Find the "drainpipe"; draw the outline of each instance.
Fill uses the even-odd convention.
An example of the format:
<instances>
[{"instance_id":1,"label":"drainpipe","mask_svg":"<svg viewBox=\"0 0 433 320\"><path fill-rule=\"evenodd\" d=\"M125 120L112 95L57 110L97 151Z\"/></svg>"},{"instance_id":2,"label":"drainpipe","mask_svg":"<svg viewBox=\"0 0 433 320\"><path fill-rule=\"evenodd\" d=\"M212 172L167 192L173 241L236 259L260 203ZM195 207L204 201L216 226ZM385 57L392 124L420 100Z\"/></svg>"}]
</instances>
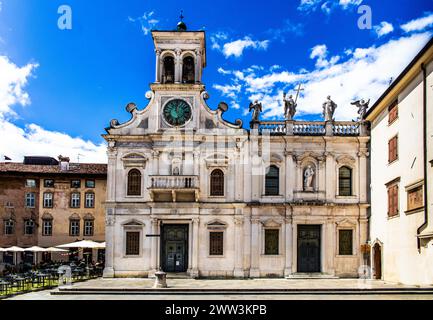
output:
<instances>
[{"instance_id":1,"label":"drainpipe","mask_svg":"<svg viewBox=\"0 0 433 320\"><path fill-rule=\"evenodd\" d=\"M421 66L423 77L423 148L424 164L423 168L424 180L424 184L423 188L424 194L424 221L422 225L417 229L417 236L418 234L417 241L418 251L420 251L421 243L419 236L420 233L427 227L428 223L428 200L427 177L427 170L428 166L427 155L427 85L426 67L424 63L422 63Z\"/></svg>"}]
</instances>

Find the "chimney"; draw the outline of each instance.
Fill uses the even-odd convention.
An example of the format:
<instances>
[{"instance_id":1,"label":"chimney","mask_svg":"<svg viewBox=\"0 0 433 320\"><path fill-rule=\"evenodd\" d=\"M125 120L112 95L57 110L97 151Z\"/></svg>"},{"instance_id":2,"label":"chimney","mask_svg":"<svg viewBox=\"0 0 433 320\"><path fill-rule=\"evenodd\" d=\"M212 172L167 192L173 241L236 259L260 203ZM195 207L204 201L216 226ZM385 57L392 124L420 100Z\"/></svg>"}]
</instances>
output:
<instances>
[{"instance_id":1,"label":"chimney","mask_svg":"<svg viewBox=\"0 0 433 320\"><path fill-rule=\"evenodd\" d=\"M61 155L58 156L60 166L60 170L63 171L67 171L69 170L69 166L70 158L68 157L64 157Z\"/></svg>"}]
</instances>

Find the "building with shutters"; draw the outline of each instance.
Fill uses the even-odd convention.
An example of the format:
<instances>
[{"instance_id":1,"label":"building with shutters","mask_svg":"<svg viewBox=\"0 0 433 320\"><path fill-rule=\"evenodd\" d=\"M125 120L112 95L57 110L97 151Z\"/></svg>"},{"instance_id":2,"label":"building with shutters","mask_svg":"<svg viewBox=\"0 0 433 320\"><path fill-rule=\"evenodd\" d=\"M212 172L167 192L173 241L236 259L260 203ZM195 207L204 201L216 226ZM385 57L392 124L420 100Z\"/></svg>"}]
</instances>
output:
<instances>
[{"instance_id":1,"label":"building with shutters","mask_svg":"<svg viewBox=\"0 0 433 320\"><path fill-rule=\"evenodd\" d=\"M407 284L433 284L433 215L432 211L433 207L433 100L433 39L429 42L371 108L366 115L366 120L371 121L371 216L370 220L371 240L371 262L374 278Z\"/></svg>"},{"instance_id":2,"label":"building with shutters","mask_svg":"<svg viewBox=\"0 0 433 320\"><path fill-rule=\"evenodd\" d=\"M106 194L106 164L69 163L69 159L65 158L60 161L50 157L26 157L22 163L12 162L6 162L0 163L0 247L4 248L16 245L25 248L33 246L50 247L85 239L103 242L105 238L105 211L103 205ZM103 258L104 252L95 250L75 252L71 255L56 253L45 255L39 254L39 259L66 260L83 257L83 253L87 253L88 261L96 261ZM34 261L33 253L29 252L18 256L18 262L23 260L30 263ZM0 253L3 263L13 263L13 253Z\"/></svg>"},{"instance_id":3,"label":"building with shutters","mask_svg":"<svg viewBox=\"0 0 433 320\"><path fill-rule=\"evenodd\" d=\"M367 210L369 206L367 195L368 137L365 123L330 121L309 122L288 120L274 121L253 121L247 130L239 120L232 124L223 117L228 107L224 102L213 108L207 105L208 95L201 77L206 64L205 31L189 31L181 21L175 31L152 31L155 48L155 80L146 96L150 100L147 106L140 108L130 102L126 108L132 118L123 124L113 119L103 135L108 144L108 160L106 214L106 262L104 277L151 276L158 270L183 273L192 277L294 277L308 273L332 277L357 277L359 268L370 260L361 251L361 245L367 243Z\"/></svg>"}]
</instances>

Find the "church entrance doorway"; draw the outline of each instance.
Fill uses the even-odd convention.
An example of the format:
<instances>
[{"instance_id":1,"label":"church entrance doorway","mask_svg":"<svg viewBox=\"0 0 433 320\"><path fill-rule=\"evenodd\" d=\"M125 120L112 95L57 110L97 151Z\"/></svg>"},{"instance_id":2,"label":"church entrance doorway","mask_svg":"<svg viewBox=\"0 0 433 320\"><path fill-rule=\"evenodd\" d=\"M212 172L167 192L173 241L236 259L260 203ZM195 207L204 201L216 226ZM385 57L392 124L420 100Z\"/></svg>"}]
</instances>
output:
<instances>
[{"instance_id":1,"label":"church entrance doorway","mask_svg":"<svg viewBox=\"0 0 433 320\"><path fill-rule=\"evenodd\" d=\"M162 231L161 236L161 266L163 271L168 272L186 272L188 265L188 225L184 224L166 224L161 227Z\"/></svg>"},{"instance_id":2,"label":"church entrance doorway","mask_svg":"<svg viewBox=\"0 0 433 320\"><path fill-rule=\"evenodd\" d=\"M374 279L376 279L380 280L382 278L381 263L381 255L382 257L381 250L381 246L377 243L373 246L373 250L374 268Z\"/></svg>"},{"instance_id":3,"label":"church entrance doorway","mask_svg":"<svg viewBox=\"0 0 433 320\"><path fill-rule=\"evenodd\" d=\"M321 225L298 225L297 262L297 272L306 272L304 273L321 272L321 257L320 253L321 235Z\"/></svg>"}]
</instances>

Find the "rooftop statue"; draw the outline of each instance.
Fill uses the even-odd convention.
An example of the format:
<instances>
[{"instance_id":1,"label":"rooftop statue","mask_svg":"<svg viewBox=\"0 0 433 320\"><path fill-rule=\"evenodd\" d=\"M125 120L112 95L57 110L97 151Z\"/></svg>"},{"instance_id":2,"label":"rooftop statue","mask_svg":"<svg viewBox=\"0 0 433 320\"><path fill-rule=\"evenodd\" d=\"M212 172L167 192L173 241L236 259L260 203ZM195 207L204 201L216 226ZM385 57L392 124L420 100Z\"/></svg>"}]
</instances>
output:
<instances>
[{"instance_id":1,"label":"rooftop statue","mask_svg":"<svg viewBox=\"0 0 433 320\"><path fill-rule=\"evenodd\" d=\"M323 116L325 121L331 121L335 120L333 118L336 107L337 109L337 104L333 101L332 101L330 96L328 96L326 101L323 104Z\"/></svg>"},{"instance_id":2,"label":"rooftop statue","mask_svg":"<svg viewBox=\"0 0 433 320\"><path fill-rule=\"evenodd\" d=\"M296 112L297 103L293 100L293 96L291 94L286 100L286 93L283 93L284 109L284 115L287 121L288 120L293 120L293 118Z\"/></svg>"},{"instance_id":3,"label":"rooftop statue","mask_svg":"<svg viewBox=\"0 0 433 320\"><path fill-rule=\"evenodd\" d=\"M252 122L260 121L259 120L259 116L261 111L262 113L262 103L259 103L257 99L254 103L251 102L249 106L249 111L253 110L252 118Z\"/></svg>"},{"instance_id":4,"label":"rooftop statue","mask_svg":"<svg viewBox=\"0 0 433 320\"><path fill-rule=\"evenodd\" d=\"M358 108L358 112L359 116L357 120L358 121L362 121L364 117L369 106L370 100L366 101L363 99L361 99L350 103L352 104L350 105L354 105Z\"/></svg>"}]
</instances>

